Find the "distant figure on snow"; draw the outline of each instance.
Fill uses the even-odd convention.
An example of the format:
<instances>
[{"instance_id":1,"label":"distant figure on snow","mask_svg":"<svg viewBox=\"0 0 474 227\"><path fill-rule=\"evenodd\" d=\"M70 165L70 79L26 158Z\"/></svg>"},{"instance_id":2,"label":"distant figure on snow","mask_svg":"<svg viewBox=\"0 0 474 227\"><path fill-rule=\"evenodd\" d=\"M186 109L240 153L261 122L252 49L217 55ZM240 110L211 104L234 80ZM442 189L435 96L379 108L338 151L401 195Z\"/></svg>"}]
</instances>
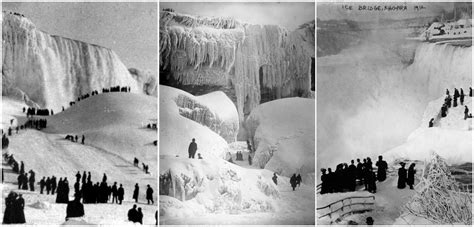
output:
<instances>
[{"instance_id":1,"label":"distant figure on snow","mask_svg":"<svg viewBox=\"0 0 474 227\"><path fill-rule=\"evenodd\" d=\"M138 183L136 183L135 188L134 190L132 199L134 199L137 204L138 202L139 188Z\"/></svg>"},{"instance_id":2,"label":"distant figure on snow","mask_svg":"<svg viewBox=\"0 0 474 227\"><path fill-rule=\"evenodd\" d=\"M299 173L296 178L296 183L299 188L302 180L302 179Z\"/></svg>"},{"instance_id":3,"label":"distant figure on snow","mask_svg":"<svg viewBox=\"0 0 474 227\"><path fill-rule=\"evenodd\" d=\"M321 171L322 172L321 177L321 187L320 194L326 194L328 191L328 187L327 189L328 184L327 179L326 169L322 168Z\"/></svg>"},{"instance_id":4,"label":"distant figure on snow","mask_svg":"<svg viewBox=\"0 0 474 227\"><path fill-rule=\"evenodd\" d=\"M128 221L135 222L136 222L137 218L137 213L138 215L137 209L136 211L137 205L135 204L134 203L133 208L131 208L128 212Z\"/></svg>"},{"instance_id":5,"label":"distant figure on snow","mask_svg":"<svg viewBox=\"0 0 474 227\"><path fill-rule=\"evenodd\" d=\"M410 189L415 189L413 188L414 182L416 171L414 168L415 167L415 163L412 163L409 168L408 170L407 185L411 186L410 187Z\"/></svg>"},{"instance_id":6,"label":"distant figure on snow","mask_svg":"<svg viewBox=\"0 0 474 227\"><path fill-rule=\"evenodd\" d=\"M272 179L275 184L276 186L277 184L277 175L278 174L274 173Z\"/></svg>"},{"instance_id":7,"label":"distant figure on snow","mask_svg":"<svg viewBox=\"0 0 474 227\"><path fill-rule=\"evenodd\" d=\"M405 168L405 163L403 162L400 163L401 167L398 171L398 179L397 188L401 189L405 188L406 184L407 176L407 172Z\"/></svg>"},{"instance_id":8,"label":"distant figure on snow","mask_svg":"<svg viewBox=\"0 0 474 227\"><path fill-rule=\"evenodd\" d=\"M193 158L194 159L196 151L197 151L197 144L195 143L195 139L193 138L191 143L190 144L188 148L189 158Z\"/></svg>"},{"instance_id":9,"label":"distant figure on snow","mask_svg":"<svg viewBox=\"0 0 474 227\"><path fill-rule=\"evenodd\" d=\"M367 217L366 220L366 224L369 225L373 225L374 221L372 217Z\"/></svg>"},{"instance_id":10,"label":"distant figure on snow","mask_svg":"<svg viewBox=\"0 0 474 227\"><path fill-rule=\"evenodd\" d=\"M469 90L469 97L472 97L472 87L470 87Z\"/></svg>"},{"instance_id":11,"label":"distant figure on snow","mask_svg":"<svg viewBox=\"0 0 474 227\"><path fill-rule=\"evenodd\" d=\"M149 184L147 186L146 197L148 205L150 202L150 200L152 204L154 204L153 197L153 189L151 188Z\"/></svg>"},{"instance_id":12,"label":"distant figure on snow","mask_svg":"<svg viewBox=\"0 0 474 227\"><path fill-rule=\"evenodd\" d=\"M121 183L119 189L118 187L118 192L117 192L119 204L123 204L122 203L124 196L124 190L122 186L122 185Z\"/></svg>"},{"instance_id":13,"label":"distant figure on snow","mask_svg":"<svg viewBox=\"0 0 474 227\"><path fill-rule=\"evenodd\" d=\"M290 182L291 186L293 189L294 192L297 184L296 174L293 174L291 178L290 177Z\"/></svg>"},{"instance_id":14,"label":"distant figure on snow","mask_svg":"<svg viewBox=\"0 0 474 227\"><path fill-rule=\"evenodd\" d=\"M429 122L429 127L433 127L434 123L434 118L432 118Z\"/></svg>"},{"instance_id":15,"label":"distant figure on snow","mask_svg":"<svg viewBox=\"0 0 474 227\"><path fill-rule=\"evenodd\" d=\"M469 117L469 113L468 115L469 112L469 110L467 106L467 105L465 105L464 116L464 120L465 120Z\"/></svg>"},{"instance_id":16,"label":"distant figure on snow","mask_svg":"<svg viewBox=\"0 0 474 227\"><path fill-rule=\"evenodd\" d=\"M203 159L200 153L198 153L198 159Z\"/></svg>"},{"instance_id":17,"label":"distant figure on snow","mask_svg":"<svg viewBox=\"0 0 474 227\"><path fill-rule=\"evenodd\" d=\"M82 137L81 144L84 144L85 136L83 134Z\"/></svg>"}]
</instances>

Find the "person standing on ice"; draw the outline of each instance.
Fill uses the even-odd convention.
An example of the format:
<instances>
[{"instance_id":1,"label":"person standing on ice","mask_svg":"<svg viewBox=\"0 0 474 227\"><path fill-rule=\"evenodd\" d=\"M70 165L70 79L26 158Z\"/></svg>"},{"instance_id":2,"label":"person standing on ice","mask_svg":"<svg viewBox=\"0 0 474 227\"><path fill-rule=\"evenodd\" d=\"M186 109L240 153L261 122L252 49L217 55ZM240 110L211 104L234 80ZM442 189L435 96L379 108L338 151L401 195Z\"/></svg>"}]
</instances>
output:
<instances>
[{"instance_id":1,"label":"person standing on ice","mask_svg":"<svg viewBox=\"0 0 474 227\"><path fill-rule=\"evenodd\" d=\"M119 204L122 204L122 202L124 198L124 190L122 186L122 185L121 183L119 189L118 187L118 192L117 192Z\"/></svg>"},{"instance_id":2,"label":"person standing on ice","mask_svg":"<svg viewBox=\"0 0 474 227\"><path fill-rule=\"evenodd\" d=\"M20 174L21 174L25 173L24 169L24 165L23 161L19 162L21 163L20 166Z\"/></svg>"},{"instance_id":3,"label":"person standing on ice","mask_svg":"<svg viewBox=\"0 0 474 227\"><path fill-rule=\"evenodd\" d=\"M278 178L276 173L274 173L272 179L272 180L275 184L276 186L277 184L277 178Z\"/></svg>"},{"instance_id":4,"label":"person standing on ice","mask_svg":"<svg viewBox=\"0 0 474 227\"><path fill-rule=\"evenodd\" d=\"M302 179L300 174L298 174L296 178L296 182L298 187L300 187L300 186Z\"/></svg>"},{"instance_id":5,"label":"person standing on ice","mask_svg":"<svg viewBox=\"0 0 474 227\"><path fill-rule=\"evenodd\" d=\"M460 101L461 105L463 105L464 97L465 96L464 92L462 88L460 88Z\"/></svg>"},{"instance_id":6,"label":"person standing on ice","mask_svg":"<svg viewBox=\"0 0 474 227\"><path fill-rule=\"evenodd\" d=\"M48 176L45 182L46 190L47 195L49 195L49 194L51 190L51 181L49 177Z\"/></svg>"},{"instance_id":7,"label":"person standing on ice","mask_svg":"<svg viewBox=\"0 0 474 227\"><path fill-rule=\"evenodd\" d=\"M454 99L458 98L460 96L459 92L457 88L455 88L454 93Z\"/></svg>"},{"instance_id":8,"label":"person standing on ice","mask_svg":"<svg viewBox=\"0 0 474 227\"><path fill-rule=\"evenodd\" d=\"M28 190L28 175L26 172L23 176L22 185L22 189L24 190Z\"/></svg>"},{"instance_id":9,"label":"person standing on ice","mask_svg":"<svg viewBox=\"0 0 474 227\"><path fill-rule=\"evenodd\" d=\"M51 181L51 193L53 196L56 190L57 186L57 184L56 177L54 176L52 176Z\"/></svg>"},{"instance_id":10,"label":"person standing on ice","mask_svg":"<svg viewBox=\"0 0 474 227\"><path fill-rule=\"evenodd\" d=\"M469 110L467 106L467 105L465 105L464 116L464 120L465 120L469 117L469 113L468 115L469 112Z\"/></svg>"},{"instance_id":11,"label":"person standing on ice","mask_svg":"<svg viewBox=\"0 0 474 227\"><path fill-rule=\"evenodd\" d=\"M115 203L118 203L117 195L118 196L117 182L114 182L114 185L112 187L112 202L113 204L115 200Z\"/></svg>"},{"instance_id":12,"label":"person standing on ice","mask_svg":"<svg viewBox=\"0 0 474 227\"><path fill-rule=\"evenodd\" d=\"M191 143L190 144L188 148L189 158L193 158L194 159L196 151L197 151L197 144L195 142L195 138L193 138Z\"/></svg>"},{"instance_id":13,"label":"person standing on ice","mask_svg":"<svg viewBox=\"0 0 474 227\"><path fill-rule=\"evenodd\" d=\"M19 174L17 178L18 185L18 189L21 189L22 188L23 178L23 174Z\"/></svg>"},{"instance_id":14,"label":"person standing on ice","mask_svg":"<svg viewBox=\"0 0 474 227\"><path fill-rule=\"evenodd\" d=\"M85 136L83 134L82 137L81 144L84 144Z\"/></svg>"},{"instance_id":15,"label":"person standing on ice","mask_svg":"<svg viewBox=\"0 0 474 227\"><path fill-rule=\"evenodd\" d=\"M137 213L137 217L136 221L143 225L143 215L141 207L139 207Z\"/></svg>"},{"instance_id":16,"label":"person standing on ice","mask_svg":"<svg viewBox=\"0 0 474 227\"><path fill-rule=\"evenodd\" d=\"M138 202L139 188L138 183L136 183L135 188L133 193L133 197L132 197L135 201L137 204Z\"/></svg>"},{"instance_id":17,"label":"person standing on ice","mask_svg":"<svg viewBox=\"0 0 474 227\"><path fill-rule=\"evenodd\" d=\"M79 170L75 176L76 176L76 182L80 182L81 176L80 172Z\"/></svg>"},{"instance_id":18,"label":"person standing on ice","mask_svg":"<svg viewBox=\"0 0 474 227\"><path fill-rule=\"evenodd\" d=\"M450 94L448 89L446 89L446 95L449 96L449 94Z\"/></svg>"},{"instance_id":19,"label":"person standing on ice","mask_svg":"<svg viewBox=\"0 0 474 227\"><path fill-rule=\"evenodd\" d=\"M68 221L70 217L71 218L83 217L85 215L84 211L84 207L80 200L80 197L77 193L73 201L67 202L66 215L66 216L65 220Z\"/></svg>"},{"instance_id":20,"label":"person standing on ice","mask_svg":"<svg viewBox=\"0 0 474 227\"><path fill-rule=\"evenodd\" d=\"M17 220L16 221L15 223L17 223L21 224L26 223L24 211L25 201L21 194L19 194L19 196L15 203L16 203L15 210L17 211L13 214L15 215Z\"/></svg>"},{"instance_id":21,"label":"person standing on ice","mask_svg":"<svg viewBox=\"0 0 474 227\"><path fill-rule=\"evenodd\" d=\"M43 194L43 192L46 182L45 181L45 177L43 177L40 181L39 183L40 187L40 194Z\"/></svg>"},{"instance_id":22,"label":"person standing on ice","mask_svg":"<svg viewBox=\"0 0 474 227\"><path fill-rule=\"evenodd\" d=\"M414 182L416 171L414 168L415 167L415 163L412 163L409 168L408 170L407 185L411 186L410 187L410 189L415 189L413 188Z\"/></svg>"},{"instance_id":23,"label":"person standing on ice","mask_svg":"<svg viewBox=\"0 0 474 227\"><path fill-rule=\"evenodd\" d=\"M137 206L135 203L132 208L128 211L127 215L128 217L128 221L135 222L136 222L137 216L138 213L136 209L137 207Z\"/></svg>"},{"instance_id":24,"label":"person standing on ice","mask_svg":"<svg viewBox=\"0 0 474 227\"><path fill-rule=\"evenodd\" d=\"M407 172L405 168L405 163L403 162L400 163L401 167L398 171L398 177L397 188L402 189L404 189L406 185L407 176Z\"/></svg>"},{"instance_id":25,"label":"person standing on ice","mask_svg":"<svg viewBox=\"0 0 474 227\"><path fill-rule=\"evenodd\" d=\"M293 189L294 192L297 184L296 174L293 174L291 178L290 177L290 182L291 186Z\"/></svg>"},{"instance_id":26,"label":"person standing on ice","mask_svg":"<svg viewBox=\"0 0 474 227\"><path fill-rule=\"evenodd\" d=\"M321 187L320 194L324 194L328 193L328 187L327 189L328 184L327 179L326 169L322 168L321 171L322 172L321 177Z\"/></svg>"},{"instance_id":27,"label":"person standing on ice","mask_svg":"<svg viewBox=\"0 0 474 227\"><path fill-rule=\"evenodd\" d=\"M85 184L86 182L86 178L87 176L86 171L84 171L82 177L82 184Z\"/></svg>"},{"instance_id":28,"label":"person standing on ice","mask_svg":"<svg viewBox=\"0 0 474 227\"><path fill-rule=\"evenodd\" d=\"M147 186L146 195L147 203L149 204L151 200L152 205L153 203L154 205L153 194L153 189L151 188L149 184Z\"/></svg>"},{"instance_id":29,"label":"person standing on ice","mask_svg":"<svg viewBox=\"0 0 474 227\"><path fill-rule=\"evenodd\" d=\"M472 97L472 87L470 87L469 90L469 97Z\"/></svg>"},{"instance_id":30,"label":"person standing on ice","mask_svg":"<svg viewBox=\"0 0 474 227\"><path fill-rule=\"evenodd\" d=\"M348 183L350 191L355 191L356 186L357 168L354 164L354 160L351 160L351 166L350 164L348 168L349 175L348 179L350 180L349 185Z\"/></svg>"},{"instance_id":31,"label":"person standing on ice","mask_svg":"<svg viewBox=\"0 0 474 227\"><path fill-rule=\"evenodd\" d=\"M31 186L29 186L31 191L34 191L35 175L34 171L32 170L28 171L30 172L29 185Z\"/></svg>"},{"instance_id":32,"label":"person standing on ice","mask_svg":"<svg viewBox=\"0 0 474 227\"><path fill-rule=\"evenodd\" d=\"M430 128L434 126L434 118L432 118L429 123L429 126Z\"/></svg>"},{"instance_id":33,"label":"person standing on ice","mask_svg":"<svg viewBox=\"0 0 474 227\"><path fill-rule=\"evenodd\" d=\"M386 161L382 160L383 157L381 155L377 158L379 159L376 164L377 168L378 166L377 173L377 180L380 182L384 181L386 178L386 170L388 169L388 165Z\"/></svg>"}]
</instances>

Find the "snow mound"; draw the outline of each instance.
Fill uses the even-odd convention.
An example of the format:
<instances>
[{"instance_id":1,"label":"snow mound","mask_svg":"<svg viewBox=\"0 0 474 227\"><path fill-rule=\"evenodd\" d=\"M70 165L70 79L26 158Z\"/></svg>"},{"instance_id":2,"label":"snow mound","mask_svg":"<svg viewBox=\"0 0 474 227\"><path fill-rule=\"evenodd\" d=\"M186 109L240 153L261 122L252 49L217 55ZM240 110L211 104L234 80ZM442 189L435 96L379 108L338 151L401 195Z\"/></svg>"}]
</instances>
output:
<instances>
[{"instance_id":1,"label":"snow mound","mask_svg":"<svg viewBox=\"0 0 474 227\"><path fill-rule=\"evenodd\" d=\"M165 86L160 86L160 154L184 157L188 157L188 145L194 137L198 147L197 153L201 153L205 157L212 155L223 158L228 149L228 145L225 139L220 135L231 135L234 141L238 131L238 116L234 105L221 91L198 97L195 97L188 93L177 89ZM219 107L216 103L222 103Z\"/></svg>"},{"instance_id":2,"label":"snow mound","mask_svg":"<svg viewBox=\"0 0 474 227\"><path fill-rule=\"evenodd\" d=\"M207 213L226 213L235 214L243 212L247 213L256 212L266 212L276 210L276 205L274 200L279 198L279 191L269 177L263 175L262 170L246 169L233 164L218 158L211 157L202 159L197 159L177 158L171 157L163 160L160 164L160 174L171 173L172 183L167 186L169 192L169 196L160 196L160 215L164 216L185 217L187 214L181 212L191 212L193 216L198 214Z\"/></svg>"},{"instance_id":3,"label":"snow mound","mask_svg":"<svg viewBox=\"0 0 474 227\"><path fill-rule=\"evenodd\" d=\"M445 96L430 102L427 107L423 115L422 121L420 127L424 128L428 127L428 123L433 117L435 120L434 126L447 129L472 130L472 118L468 118L467 120L464 120L464 114L465 106L469 107L469 111L471 114L473 109L472 102L472 97L466 96L465 97L463 105L460 105L460 102L458 98L458 106L449 108L448 112L446 117L442 118L438 115L444 103Z\"/></svg>"},{"instance_id":4,"label":"snow mound","mask_svg":"<svg viewBox=\"0 0 474 227\"><path fill-rule=\"evenodd\" d=\"M314 126L315 116L315 100L304 98L286 98L265 103L255 108L245 122L245 127L249 136L253 139L256 152L254 158L254 164L277 173L284 176L290 176L295 173L301 173L303 182L307 184L314 184L314 176L315 170L314 166L315 146L315 130Z\"/></svg>"},{"instance_id":5,"label":"snow mound","mask_svg":"<svg viewBox=\"0 0 474 227\"><path fill-rule=\"evenodd\" d=\"M40 209L44 210L47 209L51 209L51 204L49 202L45 201L38 201L30 205L29 206L36 209Z\"/></svg>"}]
</instances>

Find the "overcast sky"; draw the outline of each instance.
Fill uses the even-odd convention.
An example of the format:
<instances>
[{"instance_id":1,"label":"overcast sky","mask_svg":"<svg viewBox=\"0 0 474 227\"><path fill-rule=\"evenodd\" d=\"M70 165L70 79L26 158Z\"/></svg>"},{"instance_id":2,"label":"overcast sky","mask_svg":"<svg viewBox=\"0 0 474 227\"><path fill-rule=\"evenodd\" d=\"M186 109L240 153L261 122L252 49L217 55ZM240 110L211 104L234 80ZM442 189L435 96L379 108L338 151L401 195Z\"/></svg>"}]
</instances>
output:
<instances>
[{"instance_id":1,"label":"overcast sky","mask_svg":"<svg viewBox=\"0 0 474 227\"><path fill-rule=\"evenodd\" d=\"M149 70L156 74L157 68L157 7L156 3L70 3L45 3L23 2L21 3L2 3L3 10L18 12L25 15L28 18L40 29L50 34L58 35L106 47L114 50L128 68L137 68L143 70Z\"/></svg>"},{"instance_id":2,"label":"overcast sky","mask_svg":"<svg viewBox=\"0 0 474 227\"><path fill-rule=\"evenodd\" d=\"M160 9L167 8L172 8L177 12L194 15L213 17L232 17L241 21L253 24L275 24L285 27L290 30L294 30L300 25L315 19L315 4L308 2L299 3L291 2L276 2L254 3L228 2L226 3L212 2L201 3L165 2L160 2Z\"/></svg>"},{"instance_id":3,"label":"overcast sky","mask_svg":"<svg viewBox=\"0 0 474 227\"><path fill-rule=\"evenodd\" d=\"M402 19L438 15L443 10L452 10L454 5L452 2L447 3L437 2L426 3L418 2L405 3L401 2L394 2L388 3L378 2L346 3L337 2L335 3L317 3L318 18L322 20L337 19L348 19L358 21L365 21L390 18L393 19ZM380 6L383 8L386 6L407 6L407 10L399 11L377 11L359 10L359 6L362 9L365 5L366 8ZM414 7L418 6L419 11ZM352 10L347 8L352 7ZM423 8L419 7L423 5Z\"/></svg>"}]
</instances>

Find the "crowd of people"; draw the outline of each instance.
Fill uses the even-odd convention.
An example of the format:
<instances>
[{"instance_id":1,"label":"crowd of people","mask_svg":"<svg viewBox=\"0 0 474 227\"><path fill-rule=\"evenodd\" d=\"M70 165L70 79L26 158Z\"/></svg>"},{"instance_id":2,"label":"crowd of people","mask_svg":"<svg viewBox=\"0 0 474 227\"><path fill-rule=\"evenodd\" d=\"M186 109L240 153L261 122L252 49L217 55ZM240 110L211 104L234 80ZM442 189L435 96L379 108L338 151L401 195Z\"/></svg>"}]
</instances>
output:
<instances>
[{"instance_id":1,"label":"crowd of people","mask_svg":"<svg viewBox=\"0 0 474 227\"><path fill-rule=\"evenodd\" d=\"M405 164L404 162L400 162L401 167L399 168L398 173L398 177L397 188L402 189L404 189L406 186L407 185L411 188L409 189L414 189L413 184L414 186L416 170L415 169L415 163L412 163L409 168L408 171L405 168Z\"/></svg>"},{"instance_id":2,"label":"crowd of people","mask_svg":"<svg viewBox=\"0 0 474 227\"><path fill-rule=\"evenodd\" d=\"M459 99L460 106L464 105L465 94L462 88L458 89L456 88L455 87L453 96L451 97L449 90L450 89L446 89L446 96L437 118L438 119L446 117L450 108L454 108L458 106L458 97ZM468 118L472 118L472 114L469 114L469 110L467 106L468 105L465 105L464 116L464 121ZM434 127L435 123L435 118L431 118L429 122L429 126L427 127ZM469 91L469 97L472 97L472 89L470 86Z\"/></svg>"},{"instance_id":3,"label":"crowd of people","mask_svg":"<svg viewBox=\"0 0 474 227\"><path fill-rule=\"evenodd\" d=\"M131 90L131 88L129 87L114 86L114 87L107 88L103 88L102 91L103 93L114 92L130 92Z\"/></svg>"},{"instance_id":4,"label":"crowd of people","mask_svg":"<svg viewBox=\"0 0 474 227\"><path fill-rule=\"evenodd\" d=\"M47 109L37 109L33 107L29 107L27 110L24 106L23 108L23 113L27 112L26 113L27 118L31 116L37 115L44 116L54 115L54 113L52 109L51 110Z\"/></svg>"},{"instance_id":5,"label":"crowd of people","mask_svg":"<svg viewBox=\"0 0 474 227\"><path fill-rule=\"evenodd\" d=\"M333 173L331 168L328 168L326 174L326 169L321 169L322 174L321 177L321 194L330 193L334 193L350 191L356 191L357 181L361 185L363 184L366 190L372 193L376 193L376 181L383 182L386 178L386 174L388 167L387 163L381 155L376 163L377 169L377 174L373 171L372 162L369 156L361 163L359 158L357 161L357 166L352 159L351 164L343 163L338 164L335 171Z\"/></svg>"},{"instance_id":6,"label":"crowd of people","mask_svg":"<svg viewBox=\"0 0 474 227\"><path fill-rule=\"evenodd\" d=\"M12 191L11 191L5 200L5 209L3 219L3 224L21 224L26 223L25 217L24 213L25 201L21 194L17 194L16 192Z\"/></svg>"},{"instance_id":7,"label":"crowd of people","mask_svg":"<svg viewBox=\"0 0 474 227\"><path fill-rule=\"evenodd\" d=\"M66 135L65 139L68 140L70 140L72 142L78 142L79 137L77 136L79 135L72 136L74 135ZM82 134L81 140L81 144L84 144L85 140L85 136L83 135Z\"/></svg>"}]
</instances>

